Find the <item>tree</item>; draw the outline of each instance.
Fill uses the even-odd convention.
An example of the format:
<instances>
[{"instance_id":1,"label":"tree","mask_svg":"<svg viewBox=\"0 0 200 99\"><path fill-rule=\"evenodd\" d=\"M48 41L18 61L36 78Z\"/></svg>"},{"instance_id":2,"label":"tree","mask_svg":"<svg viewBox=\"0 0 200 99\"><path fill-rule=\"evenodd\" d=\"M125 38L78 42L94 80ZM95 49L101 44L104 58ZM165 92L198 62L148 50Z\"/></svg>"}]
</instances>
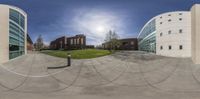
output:
<instances>
[{"instance_id":1,"label":"tree","mask_svg":"<svg viewBox=\"0 0 200 99\"><path fill-rule=\"evenodd\" d=\"M112 31L110 30L106 35L105 42L107 50L108 48L111 52L112 50L116 50L116 47L117 49L120 45L120 43L118 39L119 39L119 38L118 34L114 31Z\"/></svg>"},{"instance_id":2,"label":"tree","mask_svg":"<svg viewBox=\"0 0 200 99\"><path fill-rule=\"evenodd\" d=\"M35 45L35 49L38 50L42 50L44 45L42 36L40 34L36 41Z\"/></svg>"}]
</instances>

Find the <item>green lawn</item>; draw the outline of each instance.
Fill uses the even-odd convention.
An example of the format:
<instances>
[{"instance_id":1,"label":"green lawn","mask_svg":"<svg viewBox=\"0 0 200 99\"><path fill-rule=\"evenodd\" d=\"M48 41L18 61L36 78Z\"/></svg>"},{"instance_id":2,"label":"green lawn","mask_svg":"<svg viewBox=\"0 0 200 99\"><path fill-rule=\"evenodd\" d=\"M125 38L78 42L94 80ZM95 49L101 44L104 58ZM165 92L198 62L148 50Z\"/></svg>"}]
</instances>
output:
<instances>
[{"instance_id":1,"label":"green lawn","mask_svg":"<svg viewBox=\"0 0 200 99\"><path fill-rule=\"evenodd\" d=\"M111 52L107 50L90 49L87 49L83 50L77 50L67 51L53 50L49 50L43 51L41 52L49 55L58 57L65 58L67 57L67 53L70 53L73 59L87 59L99 57L111 54Z\"/></svg>"}]
</instances>

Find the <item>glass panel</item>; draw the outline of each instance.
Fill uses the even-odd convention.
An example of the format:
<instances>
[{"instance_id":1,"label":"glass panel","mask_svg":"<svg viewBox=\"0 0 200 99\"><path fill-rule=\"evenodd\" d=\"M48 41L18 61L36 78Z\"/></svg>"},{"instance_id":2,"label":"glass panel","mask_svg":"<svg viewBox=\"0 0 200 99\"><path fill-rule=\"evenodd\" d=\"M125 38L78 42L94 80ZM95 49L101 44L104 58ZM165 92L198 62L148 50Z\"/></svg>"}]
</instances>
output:
<instances>
[{"instance_id":1,"label":"glass panel","mask_svg":"<svg viewBox=\"0 0 200 99\"><path fill-rule=\"evenodd\" d=\"M10 9L10 15L9 19L10 17L9 26L9 58L12 59L24 54L25 49L24 45L25 46L24 44L25 40L24 33L25 35L24 29L25 21L25 17L17 11L16 11L12 9Z\"/></svg>"},{"instance_id":2,"label":"glass panel","mask_svg":"<svg viewBox=\"0 0 200 99\"><path fill-rule=\"evenodd\" d=\"M12 45L10 43L9 47L9 50L12 51L17 51L21 48L20 47L16 45Z\"/></svg>"},{"instance_id":3,"label":"glass panel","mask_svg":"<svg viewBox=\"0 0 200 99\"><path fill-rule=\"evenodd\" d=\"M155 19L153 20L147 24L141 32L138 38L139 44L139 50L144 51L150 52L154 52L155 54L156 50L156 34L155 32L156 28L155 23Z\"/></svg>"},{"instance_id":4,"label":"glass panel","mask_svg":"<svg viewBox=\"0 0 200 99\"><path fill-rule=\"evenodd\" d=\"M24 29L25 25L25 17L17 11L12 9L11 8L9 13L10 13L9 17L11 21L12 20L19 25Z\"/></svg>"}]
</instances>

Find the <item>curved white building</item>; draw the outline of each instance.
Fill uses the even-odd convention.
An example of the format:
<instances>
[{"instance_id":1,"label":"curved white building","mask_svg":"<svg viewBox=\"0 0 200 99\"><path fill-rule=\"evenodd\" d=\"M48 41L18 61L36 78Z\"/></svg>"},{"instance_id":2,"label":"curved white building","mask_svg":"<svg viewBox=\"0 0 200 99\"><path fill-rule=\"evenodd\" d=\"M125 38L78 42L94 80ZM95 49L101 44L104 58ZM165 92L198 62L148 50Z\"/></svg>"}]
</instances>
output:
<instances>
[{"instance_id":1,"label":"curved white building","mask_svg":"<svg viewBox=\"0 0 200 99\"><path fill-rule=\"evenodd\" d=\"M139 50L151 52L157 53L155 54L160 55L174 57L191 57L191 15L189 11L177 11L175 12L170 12L162 14L159 15L153 18L148 22L145 25L140 32L138 36L139 44Z\"/></svg>"},{"instance_id":2,"label":"curved white building","mask_svg":"<svg viewBox=\"0 0 200 99\"><path fill-rule=\"evenodd\" d=\"M0 63L2 63L27 53L26 49L27 29L27 15L22 9L12 6L1 4L0 5L0 35L1 33L0 40L1 40L0 45Z\"/></svg>"},{"instance_id":3,"label":"curved white building","mask_svg":"<svg viewBox=\"0 0 200 99\"><path fill-rule=\"evenodd\" d=\"M156 49L156 54L165 56L178 57L191 57L191 16L190 12L184 12L180 11L182 12L171 12L163 14L160 15L156 17Z\"/></svg>"}]
</instances>

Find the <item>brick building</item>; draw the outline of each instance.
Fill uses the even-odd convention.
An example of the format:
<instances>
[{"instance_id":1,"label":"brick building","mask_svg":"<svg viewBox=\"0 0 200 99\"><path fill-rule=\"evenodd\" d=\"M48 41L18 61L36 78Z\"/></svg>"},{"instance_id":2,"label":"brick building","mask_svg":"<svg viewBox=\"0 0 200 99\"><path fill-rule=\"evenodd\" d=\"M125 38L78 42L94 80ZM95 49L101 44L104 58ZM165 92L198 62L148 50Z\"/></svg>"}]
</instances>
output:
<instances>
[{"instance_id":1,"label":"brick building","mask_svg":"<svg viewBox=\"0 0 200 99\"><path fill-rule=\"evenodd\" d=\"M128 38L124 39L119 39L120 45L121 46L117 46L116 49L119 50L138 50L138 42L137 38ZM109 49L108 43L103 43L102 45L103 49Z\"/></svg>"},{"instance_id":2,"label":"brick building","mask_svg":"<svg viewBox=\"0 0 200 99\"><path fill-rule=\"evenodd\" d=\"M34 47L33 48L33 43L29 35L27 33L27 49L28 51L32 51Z\"/></svg>"},{"instance_id":3,"label":"brick building","mask_svg":"<svg viewBox=\"0 0 200 99\"><path fill-rule=\"evenodd\" d=\"M86 36L82 34L79 35L78 35L71 37L61 36L63 37L58 38L50 43L50 49L58 50L59 49L71 50L74 49L84 49L86 46Z\"/></svg>"}]
</instances>

